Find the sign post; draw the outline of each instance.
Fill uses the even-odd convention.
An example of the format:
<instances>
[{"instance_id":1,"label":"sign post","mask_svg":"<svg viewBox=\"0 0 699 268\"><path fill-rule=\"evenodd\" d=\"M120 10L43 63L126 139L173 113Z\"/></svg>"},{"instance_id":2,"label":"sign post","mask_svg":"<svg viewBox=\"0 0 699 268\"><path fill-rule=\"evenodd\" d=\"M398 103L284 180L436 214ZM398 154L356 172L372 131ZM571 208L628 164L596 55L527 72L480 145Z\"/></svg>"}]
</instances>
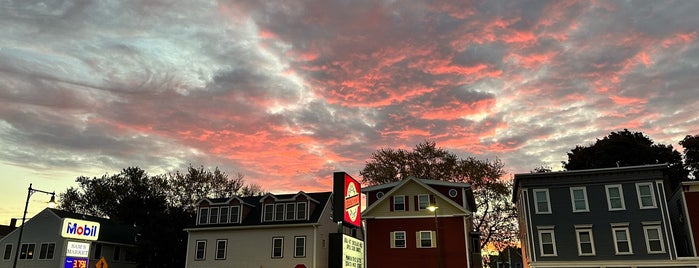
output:
<instances>
[{"instance_id":1,"label":"sign post","mask_svg":"<svg viewBox=\"0 0 699 268\"><path fill-rule=\"evenodd\" d=\"M357 229L361 229L361 186L359 182L344 172L335 172L333 175L333 220L338 223L338 233L333 233L329 234L329 268L364 268L364 241L355 237ZM346 228L349 228L349 233L345 232Z\"/></svg>"}]
</instances>

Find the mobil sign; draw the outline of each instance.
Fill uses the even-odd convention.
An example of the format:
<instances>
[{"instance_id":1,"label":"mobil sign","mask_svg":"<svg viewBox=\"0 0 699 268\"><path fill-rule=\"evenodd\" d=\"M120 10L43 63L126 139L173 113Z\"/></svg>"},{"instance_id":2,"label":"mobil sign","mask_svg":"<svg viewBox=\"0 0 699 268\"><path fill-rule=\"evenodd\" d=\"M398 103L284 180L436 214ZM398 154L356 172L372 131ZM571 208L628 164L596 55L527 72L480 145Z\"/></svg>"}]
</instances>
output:
<instances>
[{"instance_id":1,"label":"mobil sign","mask_svg":"<svg viewBox=\"0 0 699 268\"><path fill-rule=\"evenodd\" d=\"M100 228L100 224L97 222L88 221L69 218L64 218L61 231L61 236L65 238L71 238L76 239L89 240L93 241L98 239L99 235Z\"/></svg>"}]
</instances>

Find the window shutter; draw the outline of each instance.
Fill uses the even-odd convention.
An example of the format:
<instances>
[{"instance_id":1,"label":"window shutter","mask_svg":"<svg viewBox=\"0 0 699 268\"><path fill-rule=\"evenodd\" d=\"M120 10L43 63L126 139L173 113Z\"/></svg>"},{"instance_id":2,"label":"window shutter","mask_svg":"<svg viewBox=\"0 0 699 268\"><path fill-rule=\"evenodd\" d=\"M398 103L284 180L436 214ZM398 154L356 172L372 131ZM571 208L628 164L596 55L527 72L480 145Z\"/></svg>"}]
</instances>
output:
<instances>
[{"instance_id":1,"label":"window shutter","mask_svg":"<svg viewBox=\"0 0 699 268\"><path fill-rule=\"evenodd\" d=\"M404 202L405 206L404 211L409 211L410 209L410 205L408 205L412 202L409 202L409 196L404 196Z\"/></svg>"},{"instance_id":2,"label":"window shutter","mask_svg":"<svg viewBox=\"0 0 699 268\"><path fill-rule=\"evenodd\" d=\"M436 202L435 200L435 196L434 195L430 195L429 198L430 202L429 200L431 206L435 206Z\"/></svg>"},{"instance_id":3,"label":"window shutter","mask_svg":"<svg viewBox=\"0 0 699 268\"><path fill-rule=\"evenodd\" d=\"M431 235L430 236L431 240L431 244L433 248L436 248L437 247L436 240L436 233L435 231L431 231Z\"/></svg>"},{"instance_id":4,"label":"window shutter","mask_svg":"<svg viewBox=\"0 0 699 268\"><path fill-rule=\"evenodd\" d=\"M390 211L394 211L394 198L392 195L390 199L389 209Z\"/></svg>"},{"instance_id":5,"label":"window shutter","mask_svg":"<svg viewBox=\"0 0 699 268\"><path fill-rule=\"evenodd\" d=\"M418 248L422 248L420 233L420 231L418 231L415 233L416 241L416 247Z\"/></svg>"},{"instance_id":6,"label":"window shutter","mask_svg":"<svg viewBox=\"0 0 699 268\"><path fill-rule=\"evenodd\" d=\"M414 197L414 209L416 212L419 208L419 199L417 195L415 196Z\"/></svg>"},{"instance_id":7,"label":"window shutter","mask_svg":"<svg viewBox=\"0 0 699 268\"><path fill-rule=\"evenodd\" d=\"M395 248L395 232L390 232L390 248Z\"/></svg>"}]
</instances>

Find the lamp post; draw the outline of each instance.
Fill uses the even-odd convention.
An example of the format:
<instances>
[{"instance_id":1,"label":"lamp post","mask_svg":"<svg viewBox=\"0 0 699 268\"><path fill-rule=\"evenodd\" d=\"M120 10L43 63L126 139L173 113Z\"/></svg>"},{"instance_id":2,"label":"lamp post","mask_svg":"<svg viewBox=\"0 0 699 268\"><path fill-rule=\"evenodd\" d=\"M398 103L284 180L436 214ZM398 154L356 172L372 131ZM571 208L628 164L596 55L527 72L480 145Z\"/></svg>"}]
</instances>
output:
<instances>
[{"instance_id":1,"label":"lamp post","mask_svg":"<svg viewBox=\"0 0 699 268\"><path fill-rule=\"evenodd\" d=\"M433 212L434 214L435 228L435 239L437 252L438 268L442 268L442 260L440 243L439 238L439 224L437 215L437 211L438 207L436 206L436 202L435 200L435 204L427 207L428 210Z\"/></svg>"},{"instance_id":2,"label":"lamp post","mask_svg":"<svg viewBox=\"0 0 699 268\"><path fill-rule=\"evenodd\" d=\"M22 218L22 222L19 229L19 234L17 242L17 247L15 253L15 257L13 263L13 268L17 268L17 263L19 256L19 252L21 248L21 241L23 233L23 229L26 218L27 211L30 198L33 193L37 192L46 194L51 195L50 201L48 203L48 207L52 208L55 207L55 192L50 192L32 188L32 184L30 183L24 209L23 217Z\"/></svg>"}]
</instances>

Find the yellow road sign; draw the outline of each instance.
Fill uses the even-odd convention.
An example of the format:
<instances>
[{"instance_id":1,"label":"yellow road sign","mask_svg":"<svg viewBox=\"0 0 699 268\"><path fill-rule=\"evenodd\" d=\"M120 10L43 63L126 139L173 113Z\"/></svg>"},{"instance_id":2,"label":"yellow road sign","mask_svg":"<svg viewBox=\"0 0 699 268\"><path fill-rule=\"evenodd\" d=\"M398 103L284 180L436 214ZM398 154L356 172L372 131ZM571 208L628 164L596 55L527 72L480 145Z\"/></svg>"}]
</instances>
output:
<instances>
[{"instance_id":1,"label":"yellow road sign","mask_svg":"<svg viewBox=\"0 0 699 268\"><path fill-rule=\"evenodd\" d=\"M95 265L96 267L97 268L108 268L108 264L104 257L102 256Z\"/></svg>"}]
</instances>

